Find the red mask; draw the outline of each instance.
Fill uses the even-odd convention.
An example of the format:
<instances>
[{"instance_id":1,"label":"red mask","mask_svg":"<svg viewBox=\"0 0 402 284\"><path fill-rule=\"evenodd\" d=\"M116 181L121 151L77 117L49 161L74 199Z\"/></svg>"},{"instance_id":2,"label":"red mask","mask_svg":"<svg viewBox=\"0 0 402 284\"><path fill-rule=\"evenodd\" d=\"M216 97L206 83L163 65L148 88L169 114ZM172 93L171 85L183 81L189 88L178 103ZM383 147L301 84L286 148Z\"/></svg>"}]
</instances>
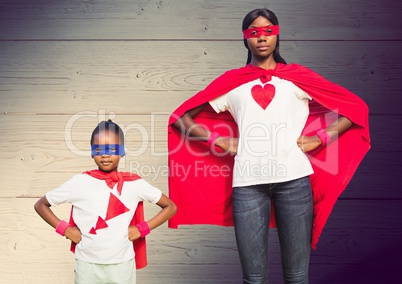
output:
<instances>
[{"instance_id":1,"label":"red mask","mask_svg":"<svg viewBox=\"0 0 402 284\"><path fill-rule=\"evenodd\" d=\"M243 29L243 34L245 39L250 38L259 37L262 35L266 36L270 36L279 35L279 25L271 25L273 26L268 26L256 28L252 28L244 30Z\"/></svg>"}]
</instances>

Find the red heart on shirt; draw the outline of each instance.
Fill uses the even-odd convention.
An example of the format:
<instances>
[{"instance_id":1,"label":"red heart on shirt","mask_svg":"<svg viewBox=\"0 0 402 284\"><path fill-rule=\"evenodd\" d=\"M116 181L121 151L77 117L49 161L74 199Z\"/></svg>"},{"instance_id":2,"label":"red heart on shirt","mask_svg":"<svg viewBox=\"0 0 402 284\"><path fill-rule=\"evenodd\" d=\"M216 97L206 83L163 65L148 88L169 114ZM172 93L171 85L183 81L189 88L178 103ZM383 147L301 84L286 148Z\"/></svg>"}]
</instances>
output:
<instances>
[{"instance_id":1,"label":"red heart on shirt","mask_svg":"<svg viewBox=\"0 0 402 284\"><path fill-rule=\"evenodd\" d=\"M262 87L261 85L256 85L252 87L251 91L253 99L265 110L275 96L275 86L270 84L266 84Z\"/></svg>"}]
</instances>

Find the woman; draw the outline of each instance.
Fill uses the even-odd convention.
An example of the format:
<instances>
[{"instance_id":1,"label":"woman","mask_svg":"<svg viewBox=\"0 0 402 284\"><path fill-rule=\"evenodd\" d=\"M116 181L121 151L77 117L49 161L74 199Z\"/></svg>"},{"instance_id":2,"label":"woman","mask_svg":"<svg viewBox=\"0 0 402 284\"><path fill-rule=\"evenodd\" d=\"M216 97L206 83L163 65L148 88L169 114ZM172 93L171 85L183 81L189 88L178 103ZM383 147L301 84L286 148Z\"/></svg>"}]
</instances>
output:
<instances>
[{"instance_id":1,"label":"woman","mask_svg":"<svg viewBox=\"0 0 402 284\"><path fill-rule=\"evenodd\" d=\"M181 224L203 224L234 225L244 283L268 283L268 226L277 226L280 243L284 283L308 283L308 272L310 247L315 248L320 234L336 200L344 189L369 148L368 109L365 103L354 94L302 66L294 64L287 65L279 53L279 23L274 13L267 9L256 9L247 14L243 22L244 43L248 51L248 64L244 67L227 72L213 81L208 87L185 102L174 112L169 121L169 160L170 174L169 181L170 197L178 204L178 213L169 223L174 228Z\"/></svg>"}]
</instances>

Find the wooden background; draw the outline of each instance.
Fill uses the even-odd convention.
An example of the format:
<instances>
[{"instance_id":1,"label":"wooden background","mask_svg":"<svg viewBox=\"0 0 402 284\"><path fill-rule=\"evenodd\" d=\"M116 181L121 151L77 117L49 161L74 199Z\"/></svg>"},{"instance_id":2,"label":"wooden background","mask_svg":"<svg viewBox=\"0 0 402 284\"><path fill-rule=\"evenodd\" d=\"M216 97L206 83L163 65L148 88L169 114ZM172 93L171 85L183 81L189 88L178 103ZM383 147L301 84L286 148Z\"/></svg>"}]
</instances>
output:
<instances>
[{"instance_id":1,"label":"wooden background","mask_svg":"<svg viewBox=\"0 0 402 284\"><path fill-rule=\"evenodd\" d=\"M370 106L372 147L349 186L336 205L311 260L311 283L395 283L402 263L402 204L401 177L402 153L400 145L402 54L401 6L396 0L342 0L245 1L175 0L81 0L0 0L0 144L1 148L0 179L0 283L72 283L74 259L68 248L70 243L53 232L32 209L38 198L76 173L94 168L94 162L88 157L89 135L99 121L110 118L122 126L127 138L128 155L120 164L120 170L134 170L167 193L166 123L169 114L182 102L226 70L244 65L246 56L241 37L241 22L246 13L254 8L267 7L276 12L281 24L281 54L287 61L303 64L360 95ZM165 224L149 236L149 266L137 272L138 283L240 283L241 274L232 228L197 226L171 230ZM270 272L272 283L281 283L281 271L276 231L271 231ZM54 208L61 217L68 218L69 205ZM146 205L147 215L155 214L157 206Z\"/></svg>"}]
</instances>

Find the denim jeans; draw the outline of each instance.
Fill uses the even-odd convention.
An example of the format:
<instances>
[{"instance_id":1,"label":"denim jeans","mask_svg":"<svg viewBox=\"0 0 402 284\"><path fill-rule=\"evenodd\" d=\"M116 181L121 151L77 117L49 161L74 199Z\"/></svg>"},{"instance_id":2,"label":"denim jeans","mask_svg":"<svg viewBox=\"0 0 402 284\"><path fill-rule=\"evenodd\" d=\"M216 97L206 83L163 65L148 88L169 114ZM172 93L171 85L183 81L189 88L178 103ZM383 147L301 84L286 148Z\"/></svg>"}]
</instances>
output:
<instances>
[{"instance_id":1,"label":"denim jeans","mask_svg":"<svg viewBox=\"0 0 402 284\"><path fill-rule=\"evenodd\" d=\"M313 211L312 195L309 177L305 177L294 180L280 183L256 185L241 187L234 187L233 192L233 209L236 240L243 273L243 283L264 284L268 283L268 235L271 210L271 200L273 203L280 245L284 283L308 283L308 276L311 242Z\"/></svg>"}]
</instances>

